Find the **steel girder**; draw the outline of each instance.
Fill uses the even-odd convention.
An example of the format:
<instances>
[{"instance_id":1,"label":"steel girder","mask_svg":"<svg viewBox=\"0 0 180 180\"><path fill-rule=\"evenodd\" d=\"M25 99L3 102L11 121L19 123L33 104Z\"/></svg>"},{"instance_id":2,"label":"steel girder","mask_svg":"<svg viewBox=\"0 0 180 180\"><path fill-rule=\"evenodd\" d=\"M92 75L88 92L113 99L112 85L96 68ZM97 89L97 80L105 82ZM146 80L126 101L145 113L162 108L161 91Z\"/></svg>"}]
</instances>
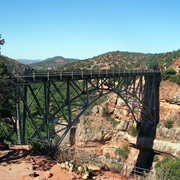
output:
<instances>
[{"instance_id":1,"label":"steel girder","mask_svg":"<svg viewBox=\"0 0 180 180\"><path fill-rule=\"evenodd\" d=\"M48 78L42 81L28 81L15 83L16 93L16 106L17 112L18 134L18 139L20 144L28 142L27 140L37 139L43 142L51 143L55 135L58 135L57 145L59 145L72 127L77 123L79 118L92 104L103 96L112 92L118 94L124 101L129 108L135 121L140 125L147 124L156 126L159 121L159 91L160 73L149 73L145 74L137 73L133 74L129 74L116 76L113 74L107 77L96 76L95 78L85 78L79 79L69 78L63 79L60 75L60 79L52 79Z\"/></svg>"}]
</instances>

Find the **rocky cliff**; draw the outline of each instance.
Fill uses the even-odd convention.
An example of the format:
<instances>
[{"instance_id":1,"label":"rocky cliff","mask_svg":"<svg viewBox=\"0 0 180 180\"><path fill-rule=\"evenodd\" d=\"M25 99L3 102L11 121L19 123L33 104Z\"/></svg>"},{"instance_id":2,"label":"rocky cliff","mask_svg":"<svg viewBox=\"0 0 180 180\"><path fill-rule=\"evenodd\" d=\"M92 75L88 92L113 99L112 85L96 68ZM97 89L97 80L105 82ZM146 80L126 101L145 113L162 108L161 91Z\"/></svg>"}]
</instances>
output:
<instances>
[{"instance_id":1,"label":"rocky cliff","mask_svg":"<svg viewBox=\"0 0 180 180\"><path fill-rule=\"evenodd\" d=\"M164 121L170 119L174 121L175 125L180 124L180 86L174 83L172 83L168 81L162 81L160 87L160 121Z\"/></svg>"}]
</instances>

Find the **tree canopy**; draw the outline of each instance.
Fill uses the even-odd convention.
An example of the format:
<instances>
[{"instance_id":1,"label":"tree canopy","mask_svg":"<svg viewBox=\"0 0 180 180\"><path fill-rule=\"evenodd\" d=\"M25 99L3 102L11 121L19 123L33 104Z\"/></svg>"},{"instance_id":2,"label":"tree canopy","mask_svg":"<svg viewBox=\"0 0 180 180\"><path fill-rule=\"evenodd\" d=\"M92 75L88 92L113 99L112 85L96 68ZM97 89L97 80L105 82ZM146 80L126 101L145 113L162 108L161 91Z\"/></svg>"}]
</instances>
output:
<instances>
[{"instance_id":1,"label":"tree canopy","mask_svg":"<svg viewBox=\"0 0 180 180\"><path fill-rule=\"evenodd\" d=\"M10 117L11 113L11 110L13 110L13 107L11 101L13 99L13 95L12 92L13 92L12 88L13 88L11 83L8 79L7 80L5 75L7 74L7 68L4 62L5 61L0 60L0 87L1 85L0 90L0 118L9 117Z\"/></svg>"}]
</instances>

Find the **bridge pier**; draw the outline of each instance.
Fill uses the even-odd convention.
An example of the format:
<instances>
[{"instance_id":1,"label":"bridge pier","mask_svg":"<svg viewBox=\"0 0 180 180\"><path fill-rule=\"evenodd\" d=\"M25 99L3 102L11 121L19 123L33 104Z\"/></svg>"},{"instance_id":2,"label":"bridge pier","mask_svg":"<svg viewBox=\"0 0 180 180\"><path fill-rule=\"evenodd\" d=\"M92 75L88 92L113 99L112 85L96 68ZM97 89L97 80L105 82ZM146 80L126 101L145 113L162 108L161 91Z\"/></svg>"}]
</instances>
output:
<instances>
[{"instance_id":1,"label":"bridge pier","mask_svg":"<svg viewBox=\"0 0 180 180\"><path fill-rule=\"evenodd\" d=\"M159 89L161 78L160 73L159 76L151 76L146 77L145 83L144 100L143 98L144 105L148 107L150 114L144 114L143 109L142 107L142 123L139 129L139 131L137 139L137 145L139 148L139 153L136 164L136 167L140 167L142 168L151 170L152 165L154 156L155 155L153 149L153 143L156 136L156 132L157 126L159 122ZM152 118L148 115L152 116L153 121L150 121L153 123L149 123L145 121L149 118Z\"/></svg>"}]
</instances>

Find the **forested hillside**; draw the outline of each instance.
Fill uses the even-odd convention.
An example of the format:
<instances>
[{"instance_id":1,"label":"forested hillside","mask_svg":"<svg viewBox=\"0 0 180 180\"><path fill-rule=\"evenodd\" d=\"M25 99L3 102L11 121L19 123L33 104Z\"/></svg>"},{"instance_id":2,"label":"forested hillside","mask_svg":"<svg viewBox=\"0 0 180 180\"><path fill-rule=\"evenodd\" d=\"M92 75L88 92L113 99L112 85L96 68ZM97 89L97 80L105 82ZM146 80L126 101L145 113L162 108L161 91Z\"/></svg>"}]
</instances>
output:
<instances>
[{"instance_id":1,"label":"forested hillside","mask_svg":"<svg viewBox=\"0 0 180 180\"><path fill-rule=\"evenodd\" d=\"M90 69L94 70L99 69L112 69L116 70L123 69L155 69L159 68L163 69L168 67L178 59L180 58L180 50L176 51L156 54L148 54L140 53L128 52L118 51L110 52L91 58L83 60L69 64L67 64L63 66L58 68L58 70L77 70Z\"/></svg>"}]
</instances>

